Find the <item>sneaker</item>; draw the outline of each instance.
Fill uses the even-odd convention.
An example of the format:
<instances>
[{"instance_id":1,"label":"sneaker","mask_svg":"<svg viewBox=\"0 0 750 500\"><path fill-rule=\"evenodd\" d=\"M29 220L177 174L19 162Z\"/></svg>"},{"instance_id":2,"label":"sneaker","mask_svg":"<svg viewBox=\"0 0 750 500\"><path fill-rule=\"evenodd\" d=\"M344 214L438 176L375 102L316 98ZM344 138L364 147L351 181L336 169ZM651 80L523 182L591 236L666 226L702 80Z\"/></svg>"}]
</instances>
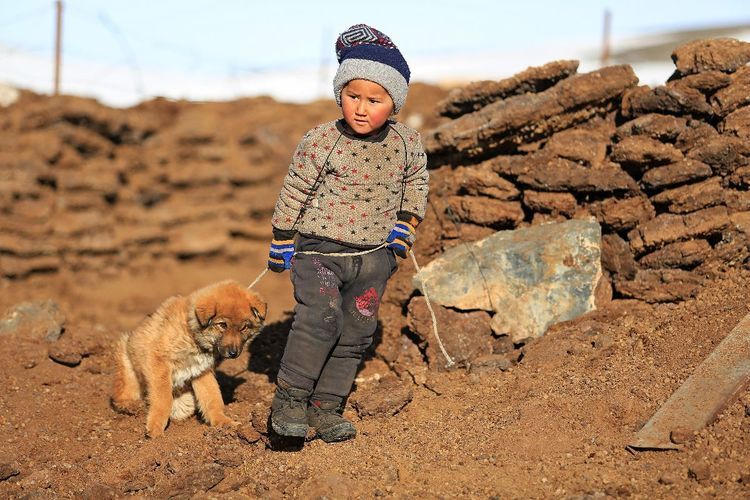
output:
<instances>
[{"instance_id":1,"label":"sneaker","mask_svg":"<svg viewBox=\"0 0 750 500\"><path fill-rule=\"evenodd\" d=\"M356 430L353 424L342 416L343 409L341 403L334 401L327 401L313 400L307 409L307 418L310 426L315 428L317 436L327 443L348 440L356 436Z\"/></svg>"},{"instance_id":2,"label":"sneaker","mask_svg":"<svg viewBox=\"0 0 750 500\"><path fill-rule=\"evenodd\" d=\"M305 437L308 429L307 416L307 408L310 392L303 389L278 385L271 406L271 422L273 430L279 435L293 437Z\"/></svg>"}]
</instances>

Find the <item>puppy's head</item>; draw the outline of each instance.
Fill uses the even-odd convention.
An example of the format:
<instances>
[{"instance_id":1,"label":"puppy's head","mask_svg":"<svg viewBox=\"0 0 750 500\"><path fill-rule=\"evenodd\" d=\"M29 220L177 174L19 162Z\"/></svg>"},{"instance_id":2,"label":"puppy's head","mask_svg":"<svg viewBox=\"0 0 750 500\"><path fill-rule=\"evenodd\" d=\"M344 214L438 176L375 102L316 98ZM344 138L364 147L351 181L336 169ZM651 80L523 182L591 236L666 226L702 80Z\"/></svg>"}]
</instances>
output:
<instances>
[{"instance_id":1,"label":"puppy's head","mask_svg":"<svg viewBox=\"0 0 750 500\"><path fill-rule=\"evenodd\" d=\"M190 328L199 346L206 350L213 350L222 357L235 358L239 356L246 342L261 331L267 311L267 305L259 295L234 281L222 281L194 292L190 298L191 309L189 318Z\"/></svg>"}]
</instances>

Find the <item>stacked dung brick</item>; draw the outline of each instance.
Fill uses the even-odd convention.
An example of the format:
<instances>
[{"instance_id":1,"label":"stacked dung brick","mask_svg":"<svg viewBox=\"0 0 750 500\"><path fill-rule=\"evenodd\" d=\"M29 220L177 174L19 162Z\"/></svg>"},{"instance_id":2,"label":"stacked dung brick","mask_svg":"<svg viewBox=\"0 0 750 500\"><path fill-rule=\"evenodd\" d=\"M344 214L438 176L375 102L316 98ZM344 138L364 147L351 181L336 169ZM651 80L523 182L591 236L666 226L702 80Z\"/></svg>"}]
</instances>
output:
<instances>
[{"instance_id":1,"label":"stacked dung brick","mask_svg":"<svg viewBox=\"0 0 750 500\"><path fill-rule=\"evenodd\" d=\"M89 99L65 96L49 98L26 93L0 117L0 277L18 279L37 272L78 271L82 268L115 273L118 269L147 267L163 259L201 258L212 255L235 260L245 255L253 240L267 240L271 238L269 221L279 186L296 139L312 121L329 116L322 103L310 106L300 121L298 105L279 104L268 98L250 99L228 103L195 103L154 100L129 109L112 109Z\"/></svg>"},{"instance_id":2,"label":"stacked dung brick","mask_svg":"<svg viewBox=\"0 0 750 500\"><path fill-rule=\"evenodd\" d=\"M239 260L271 238L270 217L296 142L314 125L336 118L338 111L332 100L303 105L280 103L266 97L212 103L178 102L156 99L128 109L113 109L90 99L66 96L48 97L23 92L20 101L0 111L0 279L21 279L35 273L86 270L109 272L146 268L162 261L196 258ZM442 89L416 84L413 99L402 111L404 118L434 128L439 119L424 116L445 93Z\"/></svg>"},{"instance_id":3,"label":"stacked dung brick","mask_svg":"<svg viewBox=\"0 0 750 500\"><path fill-rule=\"evenodd\" d=\"M672 56L677 69L666 84L653 88L640 85L630 66L612 66L579 75L576 61L559 61L527 70L511 78L497 82L478 82L454 91L438 105L438 113L452 119L424 136L431 171L431 211L421 230L417 249L423 261L462 241L476 240L499 230L573 218L596 217L603 229L603 266L616 297L637 298L651 302L680 300L695 294L704 279L723 268L745 263L750 229L750 92L750 44L731 39L694 41L676 49Z\"/></svg>"}]
</instances>

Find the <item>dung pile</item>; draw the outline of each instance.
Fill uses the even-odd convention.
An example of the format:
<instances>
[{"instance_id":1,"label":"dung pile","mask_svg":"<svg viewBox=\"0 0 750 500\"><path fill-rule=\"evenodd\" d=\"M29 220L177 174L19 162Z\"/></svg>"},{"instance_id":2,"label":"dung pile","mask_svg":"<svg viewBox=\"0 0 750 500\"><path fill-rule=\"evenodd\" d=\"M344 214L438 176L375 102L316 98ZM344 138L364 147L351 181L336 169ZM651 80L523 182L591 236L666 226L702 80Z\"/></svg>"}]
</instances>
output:
<instances>
[{"instance_id":1,"label":"dung pile","mask_svg":"<svg viewBox=\"0 0 750 500\"><path fill-rule=\"evenodd\" d=\"M602 226L602 264L604 275L595 295L600 306L613 298L632 298L651 303L680 301L695 295L705 281L734 266L748 265L750 229L750 142L750 44L730 39L694 41L673 51L676 70L665 85L652 88L640 85L630 65L614 66L579 75L577 61L558 61L528 69L506 80L477 82L451 92L438 106L438 113L451 119L423 136L431 170L430 208L420 229L415 249L420 263L426 263L446 249L489 236L498 230L511 229L565 220L594 217ZM448 352L460 363L480 370L488 366L505 370L522 356L504 333L491 331L492 316L484 311L462 311L437 306L438 323ZM407 311L408 330L431 365L442 366L445 361L437 348L424 298L412 296L411 276L400 273L390 286L388 298Z\"/></svg>"},{"instance_id":2,"label":"dung pile","mask_svg":"<svg viewBox=\"0 0 750 500\"><path fill-rule=\"evenodd\" d=\"M125 110L107 108L91 100L71 97L46 98L28 95L8 110L3 121L3 151L0 155L0 272L4 277L21 278L37 271L77 270L89 268L100 270L136 266L140 259L183 258L222 253L232 256L242 251L242 240L268 236L259 222L271 212L274 201L267 192L290 146L287 131L257 126L257 119L244 118L261 112L263 101L253 102L195 105L156 100Z\"/></svg>"},{"instance_id":3,"label":"dung pile","mask_svg":"<svg viewBox=\"0 0 750 500\"><path fill-rule=\"evenodd\" d=\"M432 206L435 217L429 222L437 235L430 247L420 246L425 257L464 241L476 240L498 230L573 218L595 217L603 227L603 263L617 297L635 298L650 302L674 301L693 296L702 282L718 270L745 263L750 229L750 143L750 44L731 39L693 41L673 51L676 70L665 86L637 86L637 79L630 66L613 66L578 75L576 61L559 61L530 69L501 82L479 82L454 91L438 105L438 112L453 119L427 134L424 140L433 174Z\"/></svg>"},{"instance_id":4,"label":"dung pile","mask_svg":"<svg viewBox=\"0 0 750 500\"><path fill-rule=\"evenodd\" d=\"M234 260L247 253L248 245L271 240L270 217L293 149L300 137L315 124L336 118L338 111L332 100L303 105L286 104L264 97L217 103L171 102L160 98L129 109L112 109L89 99L64 96L51 98L24 92L20 100L0 113L0 278L21 279L38 272L93 270L108 273L169 259L209 258ZM405 107L404 117L420 117L420 108L429 109L446 93L438 88L416 85L415 99ZM435 126L436 118L422 119L425 126Z\"/></svg>"}]
</instances>

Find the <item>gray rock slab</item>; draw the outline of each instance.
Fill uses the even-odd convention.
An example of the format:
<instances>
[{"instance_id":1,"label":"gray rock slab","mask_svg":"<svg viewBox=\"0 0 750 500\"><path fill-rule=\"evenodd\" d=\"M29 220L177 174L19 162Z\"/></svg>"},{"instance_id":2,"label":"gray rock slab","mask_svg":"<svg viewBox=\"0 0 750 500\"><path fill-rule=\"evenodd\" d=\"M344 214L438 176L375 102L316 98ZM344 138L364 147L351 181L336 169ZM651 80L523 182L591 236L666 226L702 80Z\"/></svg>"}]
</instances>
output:
<instances>
[{"instance_id":1,"label":"gray rock slab","mask_svg":"<svg viewBox=\"0 0 750 500\"><path fill-rule=\"evenodd\" d=\"M35 338L43 339L49 342L53 342L59 339L64 329L65 317L55 302L51 300L20 303L9 309L0 320L0 335L13 332L24 332Z\"/></svg>"},{"instance_id":2,"label":"gray rock slab","mask_svg":"<svg viewBox=\"0 0 750 500\"><path fill-rule=\"evenodd\" d=\"M495 312L491 325L496 334L508 334L516 342L532 337L541 337L551 325L561 321L571 320L595 308L594 292L601 275L601 228L594 219L586 220L572 220L510 231L500 231L480 241L452 248L422 268L413 281L414 286L425 292L422 280L426 282L427 294L430 300L443 306L466 310L480 309Z\"/></svg>"}]
</instances>

